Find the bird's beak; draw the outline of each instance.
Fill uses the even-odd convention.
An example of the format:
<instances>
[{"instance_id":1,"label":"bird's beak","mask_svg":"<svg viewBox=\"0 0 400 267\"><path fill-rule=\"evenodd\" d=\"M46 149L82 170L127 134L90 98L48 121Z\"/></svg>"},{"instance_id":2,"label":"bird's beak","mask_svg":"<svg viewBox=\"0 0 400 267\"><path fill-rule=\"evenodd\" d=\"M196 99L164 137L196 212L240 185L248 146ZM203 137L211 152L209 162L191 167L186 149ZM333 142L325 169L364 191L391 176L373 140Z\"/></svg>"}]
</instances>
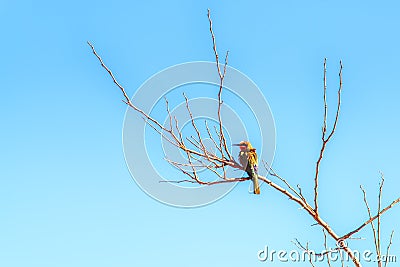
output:
<instances>
[{"instance_id":1,"label":"bird's beak","mask_svg":"<svg viewBox=\"0 0 400 267\"><path fill-rule=\"evenodd\" d=\"M241 144L232 144L232 146L241 146Z\"/></svg>"}]
</instances>

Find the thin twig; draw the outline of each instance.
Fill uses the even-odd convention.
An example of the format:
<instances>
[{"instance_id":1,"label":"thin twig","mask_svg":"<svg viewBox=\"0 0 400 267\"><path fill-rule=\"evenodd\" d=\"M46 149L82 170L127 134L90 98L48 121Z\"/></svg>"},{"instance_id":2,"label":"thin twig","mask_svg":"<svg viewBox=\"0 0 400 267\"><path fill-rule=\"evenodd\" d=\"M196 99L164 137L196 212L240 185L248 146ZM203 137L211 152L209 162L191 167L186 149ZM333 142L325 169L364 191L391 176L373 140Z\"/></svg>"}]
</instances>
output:
<instances>
[{"instance_id":1,"label":"thin twig","mask_svg":"<svg viewBox=\"0 0 400 267\"><path fill-rule=\"evenodd\" d=\"M389 256L390 248L392 244L392 239L394 234L394 230L392 230L390 237L388 247L387 245L386 257L384 267L386 267L389 261L388 260Z\"/></svg>"},{"instance_id":2,"label":"thin twig","mask_svg":"<svg viewBox=\"0 0 400 267\"><path fill-rule=\"evenodd\" d=\"M209 137L212 141L215 147L221 154L221 157L223 153L221 149L220 151L220 147L217 144L213 136L212 135L210 130L208 126L207 120L205 120L205 126Z\"/></svg>"},{"instance_id":3,"label":"thin twig","mask_svg":"<svg viewBox=\"0 0 400 267\"><path fill-rule=\"evenodd\" d=\"M191 123L193 128L195 131L198 137L198 142L201 147L201 149L207 157L206 149L204 143L203 143L201 135L199 130L198 129L196 124L192 113L190 107L188 99L185 93L183 93L184 99L185 97L186 108L189 114Z\"/></svg>"},{"instance_id":4,"label":"thin twig","mask_svg":"<svg viewBox=\"0 0 400 267\"><path fill-rule=\"evenodd\" d=\"M166 105L166 108L169 119L169 123L170 129L168 129L172 132L173 127L172 122L172 117L170 112L168 99L165 97L164 97Z\"/></svg>"},{"instance_id":5,"label":"thin twig","mask_svg":"<svg viewBox=\"0 0 400 267\"><path fill-rule=\"evenodd\" d=\"M327 60L328 59L324 58L323 69L323 93L324 107L324 111L323 130L322 128L323 134L326 132L327 128L327 114L328 110L327 97L327 70L326 66ZM324 140L324 138L321 139Z\"/></svg>"},{"instance_id":6,"label":"thin twig","mask_svg":"<svg viewBox=\"0 0 400 267\"><path fill-rule=\"evenodd\" d=\"M283 182L289 189L307 205L308 205L307 201L306 200L302 194L301 189L298 184L299 192L298 192L289 184L287 180L283 178L275 172L273 168L271 166L270 167L266 161L262 160L264 167L268 172L268 174L272 176L277 178Z\"/></svg>"},{"instance_id":7,"label":"thin twig","mask_svg":"<svg viewBox=\"0 0 400 267\"><path fill-rule=\"evenodd\" d=\"M381 219L379 213L381 209L382 196L382 192L384 183L384 176L382 172L381 173L381 181L379 186L378 203L378 207L377 212L378 216L377 221L377 236L376 245L378 252L377 250L377 255L379 259L381 258L381 242L380 244L381 236ZM381 260L378 261L378 266L381 267L382 265L382 264Z\"/></svg>"},{"instance_id":8,"label":"thin twig","mask_svg":"<svg viewBox=\"0 0 400 267\"><path fill-rule=\"evenodd\" d=\"M296 185L299 191L299 194L303 201L306 202L307 202L305 198L302 193L302 190L299 184Z\"/></svg>"},{"instance_id":9,"label":"thin twig","mask_svg":"<svg viewBox=\"0 0 400 267\"><path fill-rule=\"evenodd\" d=\"M197 183L197 182L193 180L189 180L185 179L186 180L162 180L158 182L161 183L165 183L163 182L170 183L182 183L186 182L191 183Z\"/></svg>"},{"instance_id":10,"label":"thin twig","mask_svg":"<svg viewBox=\"0 0 400 267\"><path fill-rule=\"evenodd\" d=\"M113 81L119 88L123 94L125 99L125 103L141 114L147 119L154 123L155 124L160 128L164 130L166 130L160 123L151 117L146 113L134 105L133 104L129 98L124 88L119 83L114 76L114 75L110 69L105 65L102 59L97 53L93 45L88 41L87 44L91 47L93 54L97 57L100 62L101 66L108 72L111 77Z\"/></svg>"},{"instance_id":11,"label":"thin twig","mask_svg":"<svg viewBox=\"0 0 400 267\"><path fill-rule=\"evenodd\" d=\"M374 240L375 248L378 258L379 258L380 252L380 250L378 246L377 237L377 232L374 224L372 220L371 223L371 227L373 232L373 236ZM361 189L363 193L363 196L364 202L366 206L368 213L369 218L371 219L372 217L371 211L367 200L366 193L366 192L362 186L360 186ZM378 261L378 266L380 266L380 261ZM379 219L379 216L378 217Z\"/></svg>"}]
</instances>

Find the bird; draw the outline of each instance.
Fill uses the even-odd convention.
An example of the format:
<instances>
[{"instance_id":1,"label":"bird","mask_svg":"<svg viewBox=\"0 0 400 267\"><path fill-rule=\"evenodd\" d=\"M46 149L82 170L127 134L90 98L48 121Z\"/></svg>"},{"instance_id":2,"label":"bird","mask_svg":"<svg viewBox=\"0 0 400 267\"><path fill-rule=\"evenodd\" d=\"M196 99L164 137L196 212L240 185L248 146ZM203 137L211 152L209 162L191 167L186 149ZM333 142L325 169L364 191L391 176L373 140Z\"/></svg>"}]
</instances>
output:
<instances>
[{"instance_id":1,"label":"bird","mask_svg":"<svg viewBox=\"0 0 400 267\"><path fill-rule=\"evenodd\" d=\"M260 194L260 191L258 179L258 157L256 151L257 150L253 147L249 141L241 141L241 142L237 144L232 144L235 146L239 146L240 150L238 157L238 159L243 168L249 176L251 179L253 183L253 193L256 194Z\"/></svg>"}]
</instances>

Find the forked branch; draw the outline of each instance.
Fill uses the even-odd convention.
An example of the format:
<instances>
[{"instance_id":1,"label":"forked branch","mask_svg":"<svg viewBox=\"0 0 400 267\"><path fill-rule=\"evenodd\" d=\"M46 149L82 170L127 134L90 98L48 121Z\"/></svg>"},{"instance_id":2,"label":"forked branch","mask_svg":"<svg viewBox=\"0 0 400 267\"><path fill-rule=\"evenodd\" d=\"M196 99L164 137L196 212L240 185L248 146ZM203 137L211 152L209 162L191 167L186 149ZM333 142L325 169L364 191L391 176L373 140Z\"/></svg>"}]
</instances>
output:
<instances>
[{"instance_id":1,"label":"forked branch","mask_svg":"<svg viewBox=\"0 0 400 267\"><path fill-rule=\"evenodd\" d=\"M335 120L332 128L330 132L327 137L327 115L328 111L327 96L327 84L326 67L326 63L327 59L325 57L324 61L323 90L324 110L324 114L322 132L322 144L317 162L316 163L316 167L314 181L314 210L318 215L318 197L319 175L320 165L323 158L324 152L328 143L333 135L334 135L339 117L341 103L342 81L342 70L343 68L342 61L340 61L339 78L339 84L337 105L336 112Z\"/></svg>"}]
</instances>

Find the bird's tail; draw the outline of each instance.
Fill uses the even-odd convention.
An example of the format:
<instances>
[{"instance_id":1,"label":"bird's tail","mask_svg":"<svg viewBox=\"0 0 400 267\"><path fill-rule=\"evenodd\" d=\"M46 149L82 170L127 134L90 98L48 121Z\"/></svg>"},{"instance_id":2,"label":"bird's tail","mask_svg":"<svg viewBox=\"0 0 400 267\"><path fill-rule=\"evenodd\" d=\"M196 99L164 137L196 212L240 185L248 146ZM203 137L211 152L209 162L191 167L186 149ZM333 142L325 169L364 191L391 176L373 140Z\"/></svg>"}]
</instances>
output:
<instances>
[{"instance_id":1,"label":"bird's tail","mask_svg":"<svg viewBox=\"0 0 400 267\"><path fill-rule=\"evenodd\" d=\"M258 176L256 173L255 176L254 174L252 178L253 184L254 194L260 194L260 189L258 180Z\"/></svg>"}]
</instances>

